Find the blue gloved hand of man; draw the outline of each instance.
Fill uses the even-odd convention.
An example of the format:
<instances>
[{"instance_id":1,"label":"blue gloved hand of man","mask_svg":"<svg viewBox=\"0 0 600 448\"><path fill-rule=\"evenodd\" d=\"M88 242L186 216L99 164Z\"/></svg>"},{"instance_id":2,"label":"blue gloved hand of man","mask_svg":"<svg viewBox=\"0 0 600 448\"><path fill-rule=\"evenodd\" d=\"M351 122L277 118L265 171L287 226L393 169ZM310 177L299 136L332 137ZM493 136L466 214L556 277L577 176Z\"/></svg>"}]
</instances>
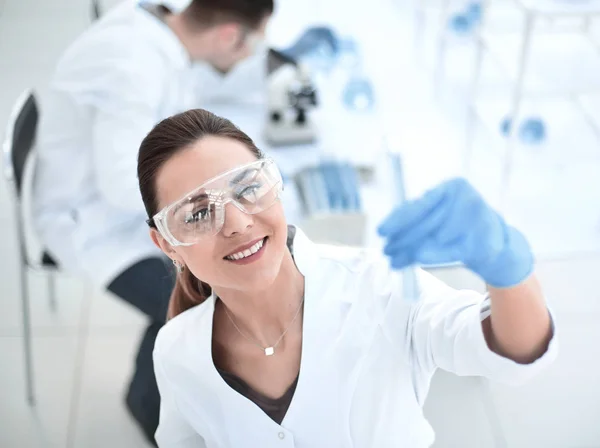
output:
<instances>
[{"instance_id":1,"label":"blue gloved hand of man","mask_svg":"<svg viewBox=\"0 0 600 448\"><path fill-rule=\"evenodd\" d=\"M519 284L534 271L534 258L530 247L524 236L516 229L508 225L501 216L488 205L474 188L465 179L453 179L442 184L426 193L422 198L412 201L408 201L393 211L379 227L379 234L387 240L383 252L391 258L392 269L401 269L412 264L431 264L460 262L483 279L489 285L495 287L510 287Z\"/></svg>"}]
</instances>

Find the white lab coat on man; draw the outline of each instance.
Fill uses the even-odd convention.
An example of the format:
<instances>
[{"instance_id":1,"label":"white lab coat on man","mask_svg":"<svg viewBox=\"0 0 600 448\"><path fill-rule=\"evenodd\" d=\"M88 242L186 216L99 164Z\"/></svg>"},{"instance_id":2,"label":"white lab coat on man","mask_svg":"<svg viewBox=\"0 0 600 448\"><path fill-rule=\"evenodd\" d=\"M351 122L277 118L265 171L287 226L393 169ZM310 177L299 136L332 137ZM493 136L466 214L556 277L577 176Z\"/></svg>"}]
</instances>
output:
<instances>
[{"instance_id":1,"label":"white lab coat on man","mask_svg":"<svg viewBox=\"0 0 600 448\"><path fill-rule=\"evenodd\" d=\"M241 63L225 78L204 63L192 63L180 41L164 23L135 2L124 2L106 14L69 47L60 60L50 83L49 93L42 104L40 127L38 133L38 153L34 189L34 223L43 244L65 270L86 275L97 285L105 286L121 272L141 259L160 254L149 238L145 212L139 191L137 176L137 157L140 142L156 123L169 116L194 107L209 107L212 101L256 102L263 96L266 67L264 51Z\"/></svg>"},{"instance_id":2,"label":"white lab coat on man","mask_svg":"<svg viewBox=\"0 0 600 448\"><path fill-rule=\"evenodd\" d=\"M453 290L425 272L420 272L421 299L415 304L402 299L401 275L389 269L387 260L381 255L364 251L315 245L298 229L293 241L293 254L297 267L305 277L302 356L297 388L281 426L269 418L260 408L227 385L213 365L211 347L213 316L215 305L215 296L174 318L160 330L154 350L155 371L161 396L161 413L156 439L161 448L240 448L244 447L277 448L389 448L396 447L425 448L434 443L434 432L423 416L422 409L434 371L439 368L461 375L476 375L511 384L521 383L531 378L551 363L557 355L557 342L554 336L546 353L532 364L518 364L489 350L483 335L481 320L489 316L489 299L475 292Z\"/></svg>"}]
</instances>

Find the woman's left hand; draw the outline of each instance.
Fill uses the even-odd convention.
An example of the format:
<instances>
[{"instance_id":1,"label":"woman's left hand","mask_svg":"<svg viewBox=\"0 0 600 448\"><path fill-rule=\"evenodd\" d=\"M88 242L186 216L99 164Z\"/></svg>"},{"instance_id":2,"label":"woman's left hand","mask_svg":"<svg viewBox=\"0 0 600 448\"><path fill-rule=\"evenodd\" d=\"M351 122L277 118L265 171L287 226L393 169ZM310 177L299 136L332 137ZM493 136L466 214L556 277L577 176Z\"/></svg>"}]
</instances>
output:
<instances>
[{"instance_id":1,"label":"woman's left hand","mask_svg":"<svg viewBox=\"0 0 600 448\"><path fill-rule=\"evenodd\" d=\"M474 188L465 179L453 179L442 184L426 193L422 198L407 202L393 211L379 227L379 234L387 239L384 251L391 259L392 268L401 269L414 263L429 264L460 262L483 279L489 285L498 288L516 286L531 275L534 265L534 258L527 240L518 230L506 224L503 218L488 205Z\"/></svg>"}]
</instances>

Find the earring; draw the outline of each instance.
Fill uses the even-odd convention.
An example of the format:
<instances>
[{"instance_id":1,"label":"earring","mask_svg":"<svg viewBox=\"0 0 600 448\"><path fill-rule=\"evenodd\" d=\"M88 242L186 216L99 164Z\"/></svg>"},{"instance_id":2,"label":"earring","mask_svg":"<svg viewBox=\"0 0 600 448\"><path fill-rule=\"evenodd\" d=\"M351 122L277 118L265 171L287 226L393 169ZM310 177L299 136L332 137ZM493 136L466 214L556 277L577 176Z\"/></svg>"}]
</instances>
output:
<instances>
[{"instance_id":1,"label":"earring","mask_svg":"<svg viewBox=\"0 0 600 448\"><path fill-rule=\"evenodd\" d=\"M180 274L183 273L184 268L183 265L179 264L176 260L173 260L173 263L176 268L178 273Z\"/></svg>"}]
</instances>

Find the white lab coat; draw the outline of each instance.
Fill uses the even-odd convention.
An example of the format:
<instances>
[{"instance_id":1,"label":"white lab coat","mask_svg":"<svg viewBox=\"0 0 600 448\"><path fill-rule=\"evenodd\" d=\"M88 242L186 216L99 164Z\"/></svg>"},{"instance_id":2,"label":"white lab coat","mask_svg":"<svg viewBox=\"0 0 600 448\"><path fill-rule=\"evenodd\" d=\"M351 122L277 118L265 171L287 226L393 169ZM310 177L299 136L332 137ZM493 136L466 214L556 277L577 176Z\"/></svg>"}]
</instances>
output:
<instances>
[{"instance_id":1,"label":"white lab coat","mask_svg":"<svg viewBox=\"0 0 600 448\"><path fill-rule=\"evenodd\" d=\"M264 52L240 64L228 75L223 77L206 64L190 62L187 52L178 39L164 23L129 0L112 9L73 43L61 58L50 83L48 95L43 98L41 121L38 133L38 155L34 186L33 215L35 226L44 246L54 255L65 270L86 275L99 286L106 286L115 276L140 259L159 253L148 235L147 218L139 192L137 174L137 157L140 142L157 122L173 114L195 107L211 108L212 101L256 102L263 98L266 69Z\"/></svg>"},{"instance_id":2,"label":"white lab coat","mask_svg":"<svg viewBox=\"0 0 600 448\"><path fill-rule=\"evenodd\" d=\"M259 408L227 385L215 368L211 354L212 325L215 297L169 321L158 334L154 354L155 371L162 400L156 440L161 448L275 448L398 447L427 448L434 442L433 430L423 416L422 409L433 373L439 368L461 375L480 375L499 381L514 384L525 382L551 363L557 355L557 342L554 336L546 353L534 363L521 365L497 355L488 349L482 331L481 320L489 315L489 300L475 292L453 290L425 272L420 272L421 300L411 304L401 297L401 275L389 269L387 260L378 254L357 250L314 245L298 229L293 245L296 264L305 277L305 295L302 356L298 384L289 409L281 425L274 422Z\"/></svg>"}]
</instances>

